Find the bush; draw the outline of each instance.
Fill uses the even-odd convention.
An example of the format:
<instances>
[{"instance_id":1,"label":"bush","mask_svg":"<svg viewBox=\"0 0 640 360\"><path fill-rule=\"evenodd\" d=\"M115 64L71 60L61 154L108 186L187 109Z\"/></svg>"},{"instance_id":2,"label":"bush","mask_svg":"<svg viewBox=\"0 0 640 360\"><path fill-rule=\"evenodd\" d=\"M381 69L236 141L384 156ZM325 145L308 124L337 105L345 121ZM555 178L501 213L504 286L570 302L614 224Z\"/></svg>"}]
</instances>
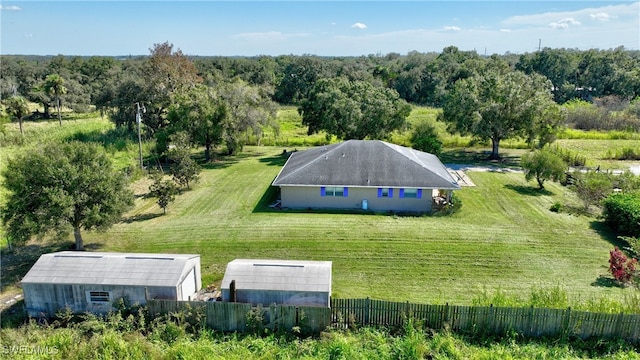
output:
<instances>
[{"instance_id":1,"label":"bush","mask_svg":"<svg viewBox=\"0 0 640 360\"><path fill-rule=\"evenodd\" d=\"M616 280L622 283L626 283L631 282L632 278L635 274L637 261L636 259L629 259L620 251L618 247L615 247L614 250L610 251L610 260L609 258L610 268L609 266L610 271Z\"/></svg>"},{"instance_id":2,"label":"bush","mask_svg":"<svg viewBox=\"0 0 640 360\"><path fill-rule=\"evenodd\" d=\"M606 224L618 233L618 235L636 237L640 237L640 193L621 193L613 194L606 198L603 204L603 215Z\"/></svg>"},{"instance_id":3,"label":"bush","mask_svg":"<svg viewBox=\"0 0 640 360\"><path fill-rule=\"evenodd\" d=\"M557 213L561 212L562 208L562 204L561 204L557 202L550 207L550 211Z\"/></svg>"},{"instance_id":4,"label":"bush","mask_svg":"<svg viewBox=\"0 0 640 360\"><path fill-rule=\"evenodd\" d=\"M414 149L433 154L438 155L442 152L442 142L438 137L435 127L430 124L426 122L421 122L415 126L410 138L411 144Z\"/></svg>"},{"instance_id":5,"label":"bush","mask_svg":"<svg viewBox=\"0 0 640 360\"><path fill-rule=\"evenodd\" d=\"M544 182L547 180L560 181L563 177L567 166L563 159L554 152L547 150L537 150L537 151L523 155L521 163L525 173L525 177L528 182L535 177L540 189L544 189Z\"/></svg>"}]
</instances>

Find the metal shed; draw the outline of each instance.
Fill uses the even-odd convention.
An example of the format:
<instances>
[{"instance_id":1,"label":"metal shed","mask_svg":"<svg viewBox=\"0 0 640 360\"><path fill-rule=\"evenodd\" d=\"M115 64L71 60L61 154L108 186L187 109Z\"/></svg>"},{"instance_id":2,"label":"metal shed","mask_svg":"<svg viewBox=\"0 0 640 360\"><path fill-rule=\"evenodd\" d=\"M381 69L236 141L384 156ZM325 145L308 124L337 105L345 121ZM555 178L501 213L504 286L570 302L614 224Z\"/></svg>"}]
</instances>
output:
<instances>
[{"instance_id":1,"label":"metal shed","mask_svg":"<svg viewBox=\"0 0 640 360\"><path fill-rule=\"evenodd\" d=\"M330 303L332 276L332 261L263 260L257 259L237 259L230 262L227 266L221 287L223 301L232 301L256 305L260 304L267 306L274 303L278 304L329 307Z\"/></svg>"},{"instance_id":2,"label":"metal shed","mask_svg":"<svg viewBox=\"0 0 640 360\"><path fill-rule=\"evenodd\" d=\"M112 309L114 302L124 298L126 304L145 304L147 298L152 299L190 300L201 287L200 255L191 254L112 253L102 252L82 252L65 251L42 255L21 281L28 316L51 316L59 309L68 307L75 312L86 312L103 313Z\"/></svg>"}]
</instances>

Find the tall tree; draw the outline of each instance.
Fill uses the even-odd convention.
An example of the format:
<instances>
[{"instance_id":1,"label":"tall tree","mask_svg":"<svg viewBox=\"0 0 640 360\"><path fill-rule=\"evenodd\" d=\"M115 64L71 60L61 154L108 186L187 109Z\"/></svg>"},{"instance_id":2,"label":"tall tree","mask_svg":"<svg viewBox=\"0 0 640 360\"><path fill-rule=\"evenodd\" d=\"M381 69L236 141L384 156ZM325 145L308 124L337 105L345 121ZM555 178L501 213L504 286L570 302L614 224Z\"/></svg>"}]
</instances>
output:
<instances>
[{"instance_id":1,"label":"tall tree","mask_svg":"<svg viewBox=\"0 0 640 360\"><path fill-rule=\"evenodd\" d=\"M230 155L242 150L247 134L252 133L257 136L261 136L263 127L270 126L276 128L275 118L278 105L271 100L271 90L269 87L257 86L252 86L237 78L236 80L220 85L219 93L225 108L225 115L223 123L223 140Z\"/></svg>"},{"instance_id":2,"label":"tall tree","mask_svg":"<svg viewBox=\"0 0 640 360\"><path fill-rule=\"evenodd\" d=\"M46 77L43 87L46 93L53 96L56 102L56 106L58 115L59 125L62 126L61 119L61 96L65 94L67 90L64 85L65 81L60 75L56 74L51 74Z\"/></svg>"},{"instance_id":3,"label":"tall tree","mask_svg":"<svg viewBox=\"0 0 640 360\"><path fill-rule=\"evenodd\" d=\"M192 61L184 55L180 49L173 51L173 44L167 42L160 44L156 44L150 49L151 55L142 70L145 88L145 94L141 94L143 98L136 100L136 102L144 102L147 110L145 117L145 124L149 132L153 132L167 126L166 117L168 109L178 96L197 84L202 82Z\"/></svg>"},{"instance_id":4,"label":"tall tree","mask_svg":"<svg viewBox=\"0 0 640 360\"><path fill-rule=\"evenodd\" d=\"M7 111L11 118L15 118L19 123L20 134L24 134L23 127L23 119L29 112L29 108L27 102L25 98L21 96L13 96L6 100Z\"/></svg>"},{"instance_id":5,"label":"tall tree","mask_svg":"<svg viewBox=\"0 0 640 360\"><path fill-rule=\"evenodd\" d=\"M176 103L170 107L168 114L168 119L171 124L170 132L182 130L186 131L190 136L192 143L205 147L205 157L208 162L212 157L212 148L222 142L223 125L227 115L227 108L223 100L220 96L213 88L205 86L197 86L192 89L184 96L178 98Z\"/></svg>"},{"instance_id":6,"label":"tall tree","mask_svg":"<svg viewBox=\"0 0 640 360\"><path fill-rule=\"evenodd\" d=\"M324 130L329 135L334 135L341 139L383 139L388 137L392 131L403 127L412 108L405 101L401 99L395 90L374 86L369 83L358 81L352 82L344 78L320 79L310 93L308 98L304 100L298 110L302 117L303 124L309 126L308 133L312 134Z\"/></svg>"},{"instance_id":7,"label":"tall tree","mask_svg":"<svg viewBox=\"0 0 640 360\"><path fill-rule=\"evenodd\" d=\"M133 197L124 174L113 169L112 164L104 149L97 145L74 142L63 144L54 143L37 147L8 160L3 172L4 186L9 193L6 202L1 210L3 223L9 237L13 243L24 243L35 235L45 235L52 232L61 236L73 231L77 250L83 250L82 230L103 230L120 220L121 216L133 203Z\"/></svg>"},{"instance_id":8,"label":"tall tree","mask_svg":"<svg viewBox=\"0 0 640 360\"><path fill-rule=\"evenodd\" d=\"M483 75L479 75L456 82L448 97L439 118L449 123L450 130L465 134L469 134L481 140L492 140L492 150L491 159L499 159L499 145L501 140L520 136L525 137L530 136L536 125L536 119L550 107L554 105L550 92L551 86L547 79L537 74L527 75L519 71L511 71L498 63L487 69Z\"/></svg>"}]
</instances>

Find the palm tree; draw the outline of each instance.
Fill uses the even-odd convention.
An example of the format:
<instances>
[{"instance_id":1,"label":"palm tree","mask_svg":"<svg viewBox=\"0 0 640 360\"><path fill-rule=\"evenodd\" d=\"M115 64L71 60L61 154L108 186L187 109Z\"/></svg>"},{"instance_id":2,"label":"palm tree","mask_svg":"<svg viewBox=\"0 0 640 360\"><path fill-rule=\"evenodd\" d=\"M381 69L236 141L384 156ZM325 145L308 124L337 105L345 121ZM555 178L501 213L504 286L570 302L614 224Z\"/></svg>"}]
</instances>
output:
<instances>
[{"instance_id":1,"label":"palm tree","mask_svg":"<svg viewBox=\"0 0 640 360\"><path fill-rule=\"evenodd\" d=\"M24 116L25 116L29 113L29 109L28 104L25 98L21 96L11 96L6 102L7 109L10 115L18 120L19 124L20 132L23 136L23 126L22 121Z\"/></svg>"},{"instance_id":2,"label":"palm tree","mask_svg":"<svg viewBox=\"0 0 640 360\"><path fill-rule=\"evenodd\" d=\"M56 105L58 113L58 117L60 126L62 126L61 119L61 105L60 96L66 93L67 90L64 86L64 79L57 74L51 74L46 76L44 87L45 92L50 95L54 96L56 100Z\"/></svg>"}]
</instances>

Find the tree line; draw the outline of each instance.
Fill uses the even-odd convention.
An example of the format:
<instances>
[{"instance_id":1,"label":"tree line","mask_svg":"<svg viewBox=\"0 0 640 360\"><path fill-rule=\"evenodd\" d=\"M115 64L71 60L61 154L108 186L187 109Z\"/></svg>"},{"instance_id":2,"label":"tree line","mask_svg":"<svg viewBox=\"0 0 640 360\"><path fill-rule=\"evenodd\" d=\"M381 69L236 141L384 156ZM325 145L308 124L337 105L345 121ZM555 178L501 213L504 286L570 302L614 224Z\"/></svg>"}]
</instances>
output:
<instances>
[{"instance_id":1,"label":"tree line","mask_svg":"<svg viewBox=\"0 0 640 360\"><path fill-rule=\"evenodd\" d=\"M134 131L138 104L144 104L144 130L146 138L156 138L158 153L167 152L169 136L181 131L188 132L193 143L204 147L207 159L211 158L211 148L224 143L229 154L241 150L247 132L259 136L265 127L277 127L273 119L278 104L296 105L311 133L323 130L340 138L385 138L390 132L403 126L409 103L444 108L443 120L450 122L450 130L472 135L493 142L493 157L498 157L499 140L513 136L536 137L543 143L552 141L552 134L544 133L559 121L557 111L541 103L541 94L559 104L578 99L587 100L611 98L618 102L627 103L640 95L640 52L620 48L604 50L543 49L534 53L482 56L474 51L463 51L454 46L445 47L441 53L421 53L413 51L405 55L394 53L353 57L294 56L218 57L187 56L170 43L153 44L148 56L124 57L2 56L0 96L15 120L33 117L52 118L51 110L63 106L82 112L94 107L120 127ZM13 97L41 104L44 113L27 114L23 101ZM536 95L539 102L516 110L511 106ZM497 102L512 104L501 109L512 114L503 114L494 108ZM496 100L483 110L477 102L485 102L492 97ZM503 92L515 88L524 90L519 94ZM546 113L543 121L534 114ZM513 94L512 102L503 100Z\"/></svg>"}]
</instances>

